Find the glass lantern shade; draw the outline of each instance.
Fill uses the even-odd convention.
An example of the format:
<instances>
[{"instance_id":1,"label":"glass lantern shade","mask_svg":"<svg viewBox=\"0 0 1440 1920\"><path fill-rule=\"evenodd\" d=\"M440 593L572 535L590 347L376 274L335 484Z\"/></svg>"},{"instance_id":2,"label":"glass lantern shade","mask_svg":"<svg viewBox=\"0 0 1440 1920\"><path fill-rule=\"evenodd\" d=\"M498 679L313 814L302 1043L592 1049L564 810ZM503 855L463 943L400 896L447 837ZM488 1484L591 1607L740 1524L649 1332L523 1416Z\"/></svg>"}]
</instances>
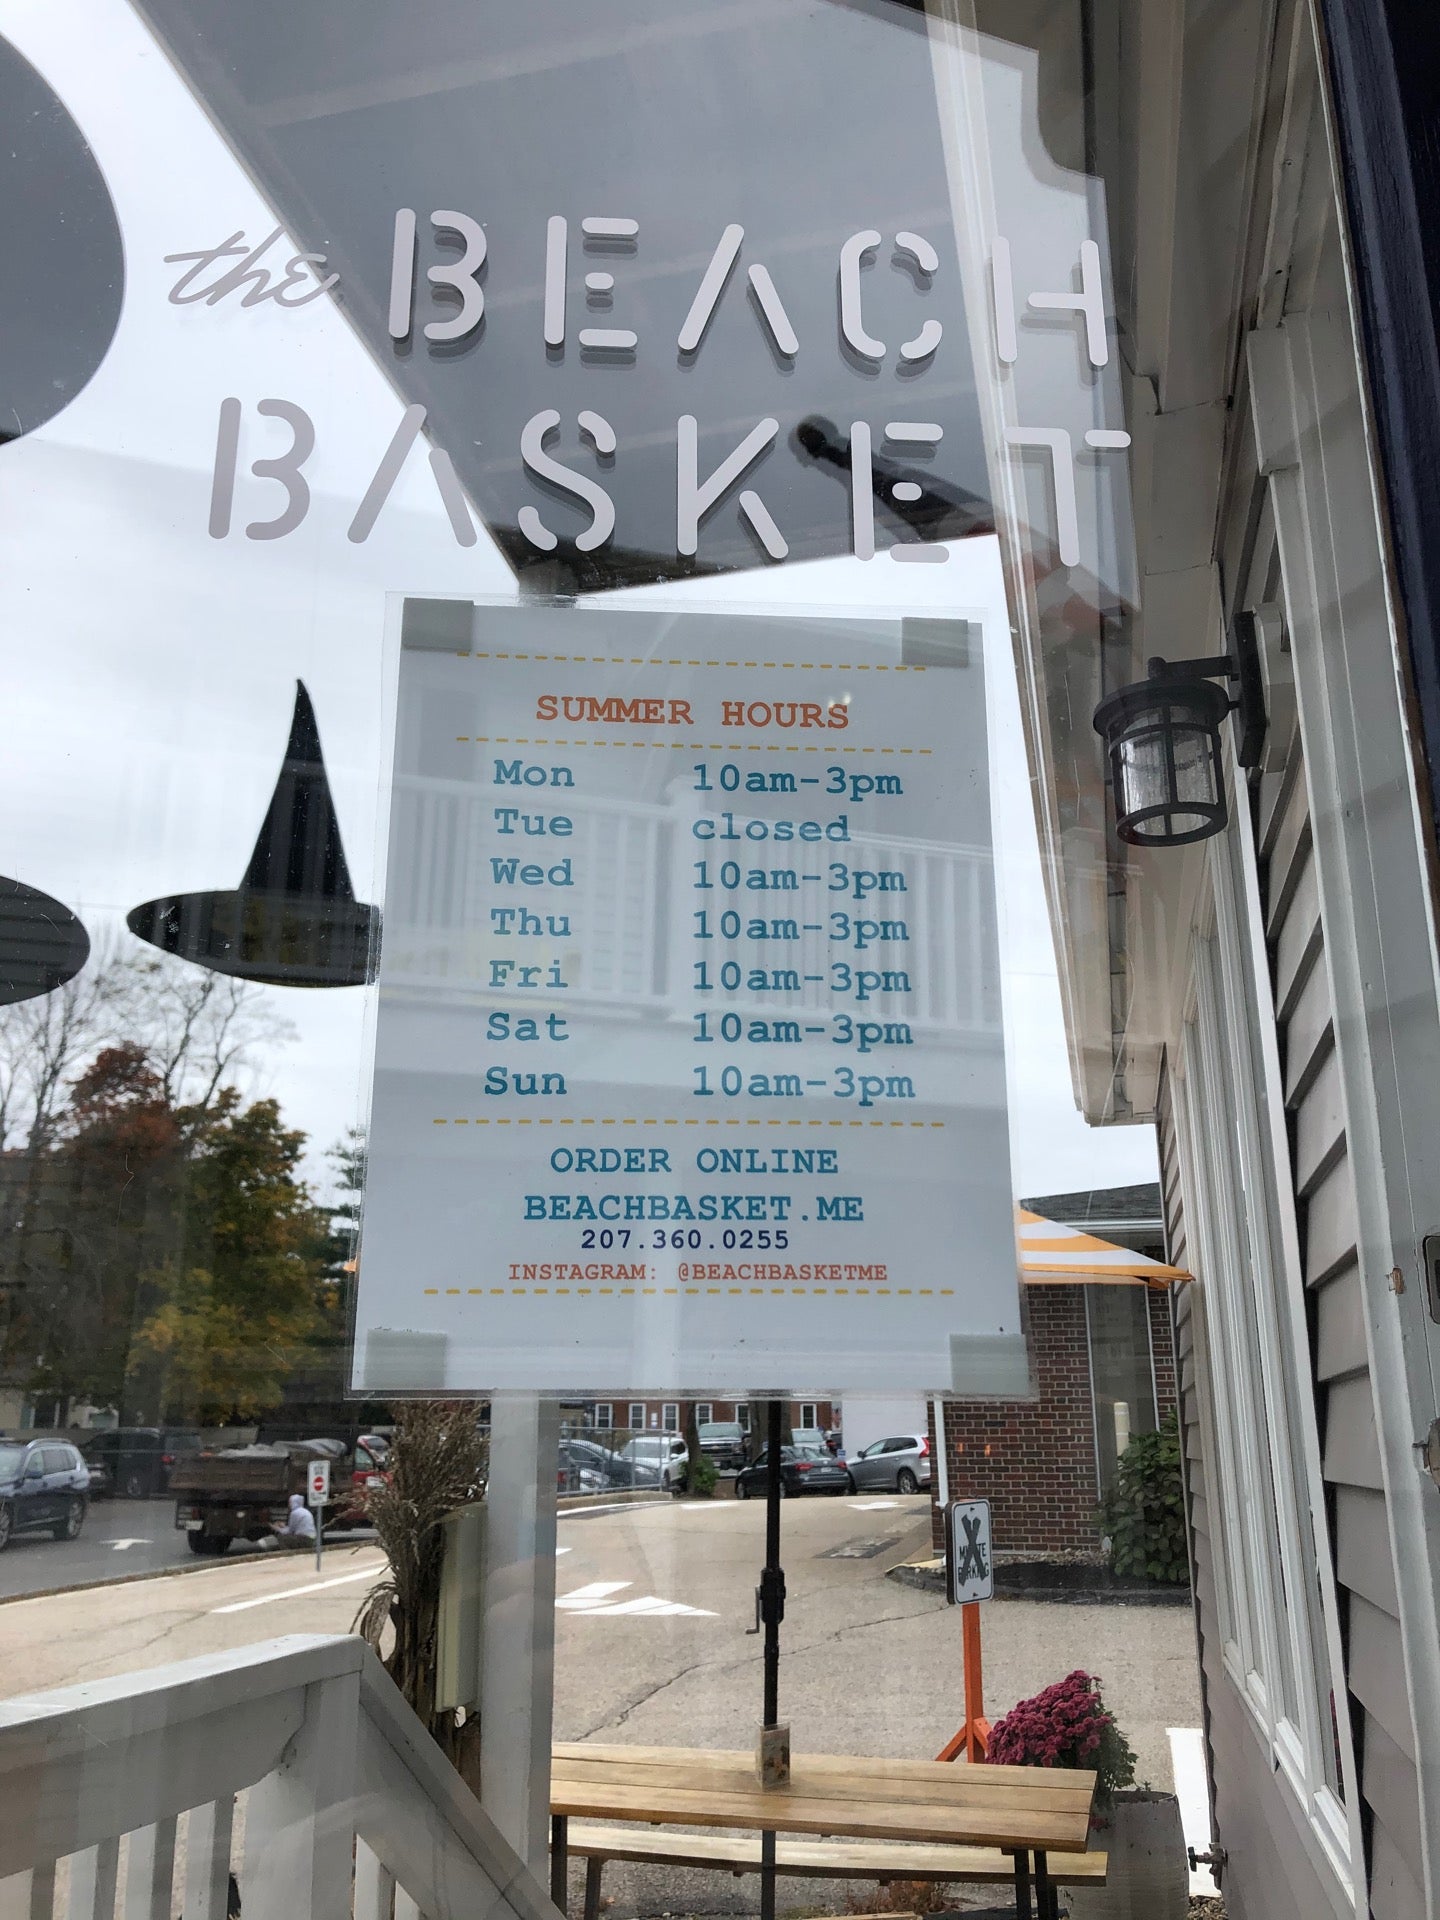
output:
<instances>
[{"instance_id":1,"label":"glass lantern shade","mask_svg":"<svg viewBox=\"0 0 1440 1920\"><path fill-rule=\"evenodd\" d=\"M1227 817L1219 729L1232 704L1227 693L1211 681L1152 678L1109 694L1096 709L1093 724L1106 742L1119 836L1132 845L1179 846L1203 839L1223 830Z\"/></svg>"}]
</instances>

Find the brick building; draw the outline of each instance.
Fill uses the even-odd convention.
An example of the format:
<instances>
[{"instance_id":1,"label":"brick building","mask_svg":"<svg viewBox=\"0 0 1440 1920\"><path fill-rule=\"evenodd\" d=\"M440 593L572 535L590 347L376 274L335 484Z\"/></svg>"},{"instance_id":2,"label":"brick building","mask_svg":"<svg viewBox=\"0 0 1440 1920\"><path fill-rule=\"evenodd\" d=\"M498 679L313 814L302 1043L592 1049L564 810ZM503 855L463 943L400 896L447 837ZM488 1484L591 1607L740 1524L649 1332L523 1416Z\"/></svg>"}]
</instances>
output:
<instances>
[{"instance_id":1,"label":"brick building","mask_svg":"<svg viewBox=\"0 0 1440 1920\"><path fill-rule=\"evenodd\" d=\"M1099 1552L1095 1509L1112 1482L1116 1461L1129 1435L1151 1431L1175 1408L1175 1375L1168 1292L1104 1265L1072 1284L1041 1272L1027 1253L1022 1308L1032 1375L1033 1396L1021 1399L930 1403L931 1444L938 1454L937 1407L942 1407L945 1439L944 1472L932 1478L934 1538L940 1546L940 1503L946 1497L988 1498L998 1553ZM1163 1227L1158 1184L1026 1199L1021 1208L1056 1224L1109 1240L1150 1259L1163 1259Z\"/></svg>"},{"instance_id":2,"label":"brick building","mask_svg":"<svg viewBox=\"0 0 1440 1920\"><path fill-rule=\"evenodd\" d=\"M684 1431L686 1402L678 1398L672 1399L616 1397L606 1401L585 1402L584 1409L585 1423L596 1430L619 1432L654 1431ZM793 1401L789 1404L789 1424L792 1430L823 1435L838 1422L838 1401L823 1400ZM737 1421L748 1430L751 1405L746 1399L710 1399L696 1404L699 1423Z\"/></svg>"}]
</instances>

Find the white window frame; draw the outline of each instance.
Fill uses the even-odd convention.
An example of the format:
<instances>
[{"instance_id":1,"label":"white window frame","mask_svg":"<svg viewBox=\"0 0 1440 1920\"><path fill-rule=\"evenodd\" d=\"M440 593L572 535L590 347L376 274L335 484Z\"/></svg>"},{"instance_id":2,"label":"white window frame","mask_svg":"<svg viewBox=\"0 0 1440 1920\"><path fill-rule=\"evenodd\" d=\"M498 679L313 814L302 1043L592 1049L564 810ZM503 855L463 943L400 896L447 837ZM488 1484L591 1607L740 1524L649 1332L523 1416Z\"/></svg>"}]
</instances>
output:
<instances>
[{"instance_id":1,"label":"white window frame","mask_svg":"<svg viewBox=\"0 0 1440 1920\"><path fill-rule=\"evenodd\" d=\"M644 1431L646 1423L646 1410L644 1402L630 1402L627 1407L628 1421L628 1427L633 1432Z\"/></svg>"},{"instance_id":2,"label":"white window frame","mask_svg":"<svg viewBox=\"0 0 1440 1920\"><path fill-rule=\"evenodd\" d=\"M596 1403L594 1411L594 1425L597 1430L606 1431L612 1430L613 1422L613 1410L612 1403Z\"/></svg>"},{"instance_id":3,"label":"white window frame","mask_svg":"<svg viewBox=\"0 0 1440 1920\"><path fill-rule=\"evenodd\" d=\"M662 1430L667 1433L676 1433L680 1432L679 1403L662 1403L661 1424Z\"/></svg>"},{"instance_id":4,"label":"white window frame","mask_svg":"<svg viewBox=\"0 0 1440 1920\"><path fill-rule=\"evenodd\" d=\"M696 1404L696 1426L712 1424L713 1420L713 1408L712 1403L701 1402Z\"/></svg>"},{"instance_id":5,"label":"white window frame","mask_svg":"<svg viewBox=\"0 0 1440 1920\"><path fill-rule=\"evenodd\" d=\"M799 1425L801 1431L811 1431L818 1430L818 1403L800 1403L800 1411Z\"/></svg>"}]
</instances>

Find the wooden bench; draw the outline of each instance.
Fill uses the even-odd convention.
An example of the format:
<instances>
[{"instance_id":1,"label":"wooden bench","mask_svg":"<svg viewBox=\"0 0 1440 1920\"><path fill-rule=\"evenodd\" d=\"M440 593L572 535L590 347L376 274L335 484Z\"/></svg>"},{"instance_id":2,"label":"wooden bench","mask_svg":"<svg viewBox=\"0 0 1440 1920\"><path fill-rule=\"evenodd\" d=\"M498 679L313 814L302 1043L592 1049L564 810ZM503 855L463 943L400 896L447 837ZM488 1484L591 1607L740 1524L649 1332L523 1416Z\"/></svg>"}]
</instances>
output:
<instances>
[{"instance_id":1,"label":"wooden bench","mask_svg":"<svg viewBox=\"0 0 1440 1920\"><path fill-rule=\"evenodd\" d=\"M1015 1871L1012 1855L995 1848L779 1837L776 1846L776 1869L780 1874L819 1878L967 1883L1010 1882ZM727 1870L736 1875L760 1871L759 1835L685 1834L664 1830L629 1828L572 1820L568 1827L568 1851L586 1859L584 1920L598 1920L603 1868L607 1861ZM1056 1882L1102 1886L1108 1868L1104 1851L1050 1855L1049 1871Z\"/></svg>"}]
</instances>

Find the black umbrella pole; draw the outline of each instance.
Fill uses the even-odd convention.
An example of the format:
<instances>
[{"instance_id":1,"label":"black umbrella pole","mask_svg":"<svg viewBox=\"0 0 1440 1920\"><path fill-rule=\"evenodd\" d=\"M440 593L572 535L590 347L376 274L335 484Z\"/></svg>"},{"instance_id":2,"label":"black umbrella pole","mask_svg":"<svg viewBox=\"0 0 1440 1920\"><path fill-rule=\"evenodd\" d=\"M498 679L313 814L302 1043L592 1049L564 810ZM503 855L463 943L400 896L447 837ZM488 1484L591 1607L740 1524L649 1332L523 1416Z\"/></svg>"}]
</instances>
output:
<instances>
[{"instance_id":1,"label":"black umbrella pole","mask_svg":"<svg viewBox=\"0 0 1440 1920\"><path fill-rule=\"evenodd\" d=\"M768 1406L766 1509L766 1559L762 1577L762 1619L764 1626L764 1726L773 1727L779 1720L778 1696L780 1651L779 1632L784 1613L785 1587L781 1556L781 1516L782 1484L781 1467L783 1403L772 1400Z\"/></svg>"},{"instance_id":2,"label":"black umbrella pole","mask_svg":"<svg viewBox=\"0 0 1440 1920\"><path fill-rule=\"evenodd\" d=\"M778 1725L779 1703L780 1626L784 1616L785 1586L781 1557L781 1511L782 1489L781 1463L783 1404L779 1400L768 1403L766 1506L766 1558L761 1577L761 1615L764 1628L763 1673L763 1725L768 1729ZM772 1828L762 1831L760 1920L774 1920L776 1881L776 1834Z\"/></svg>"}]
</instances>

